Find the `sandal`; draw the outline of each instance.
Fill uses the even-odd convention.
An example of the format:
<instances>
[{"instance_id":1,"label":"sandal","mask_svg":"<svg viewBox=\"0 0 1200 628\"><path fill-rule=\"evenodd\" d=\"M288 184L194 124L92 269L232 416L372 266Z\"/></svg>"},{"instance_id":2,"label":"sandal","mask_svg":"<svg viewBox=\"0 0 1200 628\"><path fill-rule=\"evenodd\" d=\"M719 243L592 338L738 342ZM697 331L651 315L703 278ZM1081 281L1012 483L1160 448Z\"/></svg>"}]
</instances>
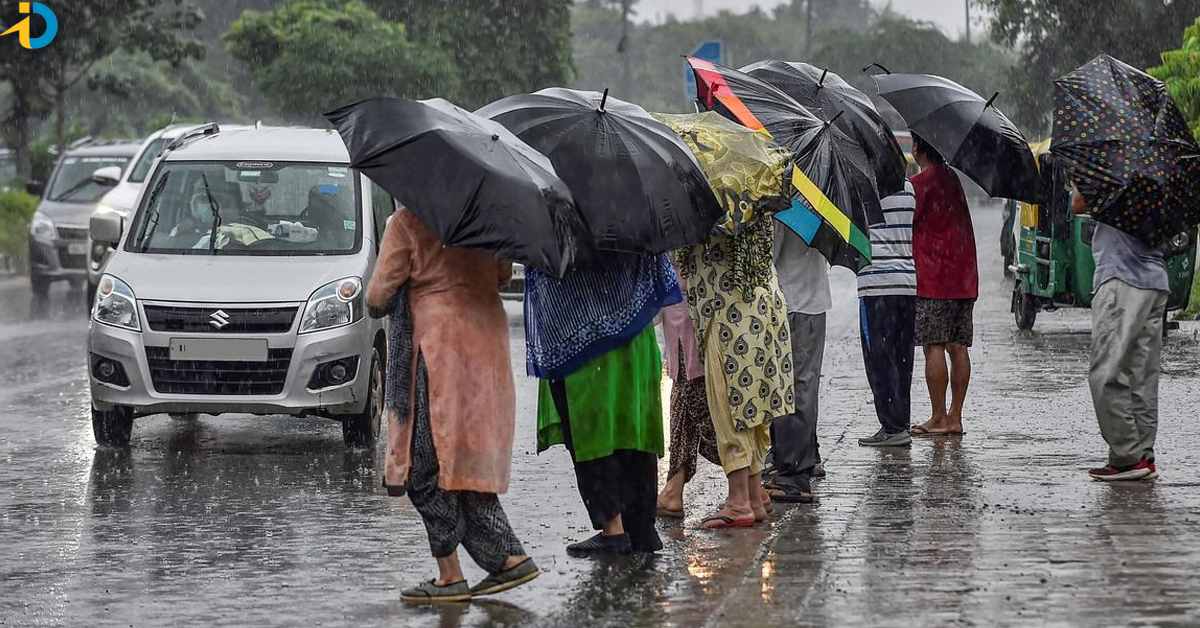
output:
<instances>
[{"instance_id":1,"label":"sandal","mask_svg":"<svg viewBox=\"0 0 1200 628\"><path fill-rule=\"evenodd\" d=\"M466 602L471 600L472 595L466 580L462 580L444 585L437 585L435 578L418 585L402 591L401 596L402 601L409 603Z\"/></svg>"},{"instance_id":2,"label":"sandal","mask_svg":"<svg viewBox=\"0 0 1200 628\"><path fill-rule=\"evenodd\" d=\"M496 594L508 590L532 580L540 575L540 571L530 557L513 566L494 574L491 574L470 589L470 593L475 596L484 596Z\"/></svg>"},{"instance_id":3,"label":"sandal","mask_svg":"<svg viewBox=\"0 0 1200 628\"><path fill-rule=\"evenodd\" d=\"M756 522L753 513L744 517L734 517L721 513L717 513L704 518L700 524L701 529L712 530L731 528L749 528L754 526ZM714 522L717 525L709 525Z\"/></svg>"}]
</instances>

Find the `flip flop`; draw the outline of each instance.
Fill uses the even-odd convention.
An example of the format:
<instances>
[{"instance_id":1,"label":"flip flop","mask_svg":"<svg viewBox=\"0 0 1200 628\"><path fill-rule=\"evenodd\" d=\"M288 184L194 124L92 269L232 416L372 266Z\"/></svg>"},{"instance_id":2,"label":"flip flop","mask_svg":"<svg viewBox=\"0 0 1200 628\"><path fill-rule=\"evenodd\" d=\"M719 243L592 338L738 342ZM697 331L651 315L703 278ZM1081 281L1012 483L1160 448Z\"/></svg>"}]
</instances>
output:
<instances>
[{"instance_id":1,"label":"flip flop","mask_svg":"<svg viewBox=\"0 0 1200 628\"><path fill-rule=\"evenodd\" d=\"M727 515L718 513L709 516L702 520L700 527L707 530L714 530L730 528L749 528L754 526L756 522L753 514L746 517L737 518ZM709 525L711 521L719 524L717 525Z\"/></svg>"},{"instance_id":2,"label":"flip flop","mask_svg":"<svg viewBox=\"0 0 1200 628\"><path fill-rule=\"evenodd\" d=\"M911 427L910 430L910 436L919 436L928 435L932 433L923 425L918 424Z\"/></svg>"},{"instance_id":3,"label":"flip flop","mask_svg":"<svg viewBox=\"0 0 1200 628\"><path fill-rule=\"evenodd\" d=\"M656 509L656 515L659 517L669 519L682 519L686 516L682 509L678 510L674 510L659 506Z\"/></svg>"}]
</instances>

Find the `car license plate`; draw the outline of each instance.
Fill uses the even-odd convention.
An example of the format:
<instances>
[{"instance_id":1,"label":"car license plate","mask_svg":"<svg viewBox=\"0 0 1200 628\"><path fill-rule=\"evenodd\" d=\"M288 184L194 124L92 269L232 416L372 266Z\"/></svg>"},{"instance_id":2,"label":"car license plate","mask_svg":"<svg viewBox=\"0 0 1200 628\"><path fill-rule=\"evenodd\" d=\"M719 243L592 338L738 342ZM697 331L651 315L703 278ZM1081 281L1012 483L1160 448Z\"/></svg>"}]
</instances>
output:
<instances>
[{"instance_id":1,"label":"car license plate","mask_svg":"<svg viewBox=\"0 0 1200 628\"><path fill-rule=\"evenodd\" d=\"M218 338L171 338L169 352L170 360L185 361L223 361L266 362L268 357L268 345L266 339Z\"/></svg>"},{"instance_id":2,"label":"car license plate","mask_svg":"<svg viewBox=\"0 0 1200 628\"><path fill-rule=\"evenodd\" d=\"M88 251L88 247L86 242L70 242L67 246L67 252L71 255L85 255Z\"/></svg>"}]
</instances>

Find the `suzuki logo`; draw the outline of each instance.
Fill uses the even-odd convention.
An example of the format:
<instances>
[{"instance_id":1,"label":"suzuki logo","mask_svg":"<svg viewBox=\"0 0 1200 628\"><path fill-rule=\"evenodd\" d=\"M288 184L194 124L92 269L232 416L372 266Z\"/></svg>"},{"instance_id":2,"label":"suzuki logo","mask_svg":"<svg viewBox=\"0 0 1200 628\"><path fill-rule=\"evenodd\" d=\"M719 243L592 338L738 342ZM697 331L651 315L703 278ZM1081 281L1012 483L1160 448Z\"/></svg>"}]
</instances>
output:
<instances>
[{"instance_id":1,"label":"suzuki logo","mask_svg":"<svg viewBox=\"0 0 1200 628\"><path fill-rule=\"evenodd\" d=\"M210 325L214 328L218 330L222 329L230 323L229 315L222 310L218 310L210 314Z\"/></svg>"}]
</instances>

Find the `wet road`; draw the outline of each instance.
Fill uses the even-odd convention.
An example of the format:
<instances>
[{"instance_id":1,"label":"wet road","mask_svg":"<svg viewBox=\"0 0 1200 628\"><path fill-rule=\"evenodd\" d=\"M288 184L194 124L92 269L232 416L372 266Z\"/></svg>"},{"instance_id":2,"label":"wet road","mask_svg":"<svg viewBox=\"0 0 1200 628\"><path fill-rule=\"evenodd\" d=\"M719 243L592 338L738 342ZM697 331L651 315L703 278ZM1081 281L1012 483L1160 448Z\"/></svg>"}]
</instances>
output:
<instances>
[{"instance_id":1,"label":"wet road","mask_svg":"<svg viewBox=\"0 0 1200 628\"><path fill-rule=\"evenodd\" d=\"M0 621L0 625L470 625L816 625L820 624L1200 624L1200 427L1195 419L1200 401L1200 327L1185 322L1165 349L1159 457L1164 478L1154 483L1110 487L1089 482L1082 471L1103 459L1086 386L1088 313L1067 310L1041 316L1033 335L1014 332L995 242L1000 212L994 207L976 212L984 294L976 310L975 368L964 437L918 440L910 450L861 449L853 441L877 428L862 370L852 276L835 271L835 310L830 317L820 432L830 477L818 484L819 505L781 508L770 526L733 533L702 532L694 524L722 498L720 471L705 465L687 491L688 521L661 525L667 546L658 557L598 561L567 558L562 546L590 534L565 451L533 452L533 381L518 377L519 422L512 491L503 498L516 530L545 573L533 583L485 603L442 608L407 608L397 600L401 587L432 575L423 529L408 500L388 498L378 489L381 463L376 453L345 450L336 424L315 419L226 416L184 420L156 417L138 420L128 452L96 449L92 440L83 349L87 325L80 301L60 287L32 322L26 283L0 278ZM515 371L523 373L519 311L510 303ZM929 411L920 377L914 387L915 417Z\"/></svg>"}]
</instances>

